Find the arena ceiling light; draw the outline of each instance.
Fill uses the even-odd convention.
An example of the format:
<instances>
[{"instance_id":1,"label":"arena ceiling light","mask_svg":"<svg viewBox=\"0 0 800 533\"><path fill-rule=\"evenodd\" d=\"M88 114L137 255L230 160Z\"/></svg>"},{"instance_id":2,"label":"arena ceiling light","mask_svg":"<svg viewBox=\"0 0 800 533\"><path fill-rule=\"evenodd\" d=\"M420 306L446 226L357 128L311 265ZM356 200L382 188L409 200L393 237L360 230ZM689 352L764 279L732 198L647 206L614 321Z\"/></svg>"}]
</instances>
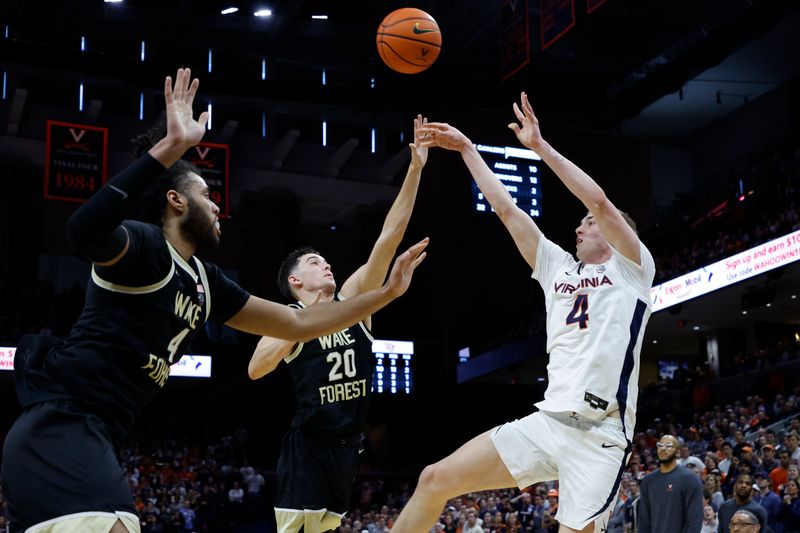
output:
<instances>
[{"instance_id":1,"label":"arena ceiling light","mask_svg":"<svg viewBox=\"0 0 800 533\"><path fill-rule=\"evenodd\" d=\"M104 3L122 3L123 0L104 0Z\"/></svg>"},{"instance_id":2,"label":"arena ceiling light","mask_svg":"<svg viewBox=\"0 0 800 533\"><path fill-rule=\"evenodd\" d=\"M328 15L312 15L312 17L311 18L315 20L326 20L328 19Z\"/></svg>"},{"instance_id":3,"label":"arena ceiling light","mask_svg":"<svg viewBox=\"0 0 800 533\"><path fill-rule=\"evenodd\" d=\"M226 15L234 13L238 11L239 9L240 8L231 6L224 9L219 12L223 15Z\"/></svg>"},{"instance_id":4,"label":"arena ceiling light","mask_svg":"<svg viewBox=\"0 0 800 533\"><path fill-rule=\"evenodd\" d=\"M269 9L258 9L252 14L257 17L269 17L272 15L272 11Z\"/></svg>"}]
</instances>

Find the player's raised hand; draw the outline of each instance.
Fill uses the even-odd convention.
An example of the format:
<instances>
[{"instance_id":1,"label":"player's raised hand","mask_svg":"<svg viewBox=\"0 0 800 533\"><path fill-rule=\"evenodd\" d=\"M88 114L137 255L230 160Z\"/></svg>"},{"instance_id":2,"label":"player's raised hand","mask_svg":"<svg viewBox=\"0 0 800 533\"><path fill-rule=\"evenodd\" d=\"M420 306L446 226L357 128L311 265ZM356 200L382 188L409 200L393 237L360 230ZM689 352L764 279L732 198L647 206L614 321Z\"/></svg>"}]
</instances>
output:
<instances>
[{"instance_id":1,"label":"player's raised hand","mask_svg":"<svg viewBox=\"0 0 800 533\"><path fill-rule=\"evenodd\" d=\"M425 258L426 254L425 250L430 239L426 238L411 247L402 254L397 257L385 286L394 297L398 297L405 293L410 284L414 271Z\"/></svg>"},{"instance_id":2,"label":"player's raised hand","mask_svg":"<svg viewBox=\"0 0 800 533\"><path fill-rule=\"evenodd\" d=\"M167 122L167 138L174 143L187 149L198 144L202 139L208 119L208 112L202 112L196 121L193 116L192 104L199 85L199 79L191 80L191 70L187 68L178 69L173 85L173 79L168 76L165 80L165 95Z\"/></svg>"},{"instance_id":3,"label":"player's raised hand","mask_svg":"<svg viewBox=\"0 0 800 533\"><path fill-rule=\"evenodd\" d=\"M513 110L520 124L512 122L508 126L515 134L520 142L529 149L534 149L543 142L538 120L535 115L525 92L521 92L521 97L520 106L515 102L513 105Z\"/></svg>"},{"instance_id":4,"label":"player's raised hand","mask_svg":"<svg viewBox=\"0 0 800 533\"><path fill-rule=\"evenodd\" d=\"M421 142L422 138L419 132L422 127L427 124L427 118L419 114L414 120L414 142L409 144L411 150L412 164L423 168L426 163L428 155L428 146L423 146Z\"/></svg>"},{"instance_id":5,"label":"player's raised hand","mask_svg":"<svg viewBox=\"0 0 800 533\"><path fill-rule=\"evenodd\" d=\"M419 134L419 141L414 142L424 147L439 147L451 150L460 151L472 145L471 142L464 134L454 127L445 123L432 122L423 125L415 133Z\"/></svg>"}]
</instances>

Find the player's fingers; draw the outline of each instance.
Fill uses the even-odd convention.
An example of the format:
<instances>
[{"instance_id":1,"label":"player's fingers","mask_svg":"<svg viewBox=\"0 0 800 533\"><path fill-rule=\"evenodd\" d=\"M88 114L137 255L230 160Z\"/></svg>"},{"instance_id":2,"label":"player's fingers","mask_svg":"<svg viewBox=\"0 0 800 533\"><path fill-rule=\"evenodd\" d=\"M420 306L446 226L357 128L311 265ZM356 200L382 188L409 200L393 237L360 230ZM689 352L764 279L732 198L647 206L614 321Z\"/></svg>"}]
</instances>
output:
<instances>
[{"instance_id":1,"label":"player's fingers","mask_svg":"<svg viewBox=\"0 0 800 533\"><path fill-rule=\"evenodd\" d=\"M184 74L182 82L182 95L185 99L186 94L188 90L191 77L191 68L184 68Z\"/></svg>"},{"instance_id":2,"label":"player's fingers","mask_svg":"<svg viewBox=\"0 0 800 533\"><path fill-rule=\"evenodd\" d=\"M428 244L430 238L426 237L411 247L406 251L411 257L415 257L423 251Z\"/></svg>"},{"instance_id":3,"label":"player's fingers","mask_svg":"<svg viewBox=\"0 0 800 533\"><path fill-rule=\"evenodd\" d=\"M508 123L508 128L512 130L514 133L518 135L520 132L521 131L519 125L515 123L510 123L509 125Z\"/></svg>"},{"instance_id":4,"label":"player's fingers","mask_svg":"<svg viewBox=\"0 0 800 533\"><path fill-rule=\"evenodd\" d=\"M198 123L204 130L205 128L209 118L209 116L208 112L202 112L198 119Z\"/></svg>"},{"instance_id":5,"label":"player's fingers","mask_svg":"<svg viewBox=\"0 0 800 533\"><path fill-rule=\"evenodd\" d=\"M183 86L184 68L179 68L176 74L173 90L173 96L176 101L181 101L183 96Z\"/></svg>"},{"instance_id":6,"label":"player's fingers","mask_svg":"<svg viewBox=\"0 0 800 533\"><path fill-rule=\"evenodd\" d=\"M187 93L186 98L187 103L191 105L196 94L200 83L198 78L195 78L190 85Z\"/></svg>"},{"instance_id":7,"label":"player's fingers","mask_svg":"<svg viewBox=\"0 0 800 533\"><path fill-rule=\"evenodd\" d=\"M167 104L171 104L174 100L172 86L172 79L170 75L165 78L165 86L164 88L165 100Z\"/></svg>"},{"instance_id":8,"label":"player's fingers","mask_svg":"<svg viewBox=\"0 0 800 533\"><path fill-rule=\"evenodd\" d=\"M415 270L420 263L426 258L427 254L427 252L423 252L411 263L410 267L411 271Z\"/></svg>"},{"instance_id":9,"label":"player's fingers","mask_svg":"<svg viewBox=\"0 0 800 533\"><path fill-rule=\"evenodd\" d=\"M512 107L515 114L517 118L520 122L523 122L526 118L518 106L516 102L514 102Z\"/></svg>"},{"instance_id":10,"label":"player's fingers","mask_svg":"<svg viewBox=\"0 0 800 533\"><path fill-rule=\"evenodd\" d=\"M523 92L523 98L522 102L524 113L532 118L536 117L534 115L534 113L532 107L526 95Z\"/></svg>"}]
</instances>

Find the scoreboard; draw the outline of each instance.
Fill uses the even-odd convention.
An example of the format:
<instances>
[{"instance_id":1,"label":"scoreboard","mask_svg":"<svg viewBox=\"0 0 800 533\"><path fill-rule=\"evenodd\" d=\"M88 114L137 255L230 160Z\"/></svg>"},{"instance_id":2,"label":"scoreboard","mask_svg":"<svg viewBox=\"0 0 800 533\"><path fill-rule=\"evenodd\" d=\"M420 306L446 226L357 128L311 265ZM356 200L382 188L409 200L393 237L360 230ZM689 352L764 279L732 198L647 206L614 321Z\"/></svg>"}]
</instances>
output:
<instances>
[{"instance_id":1,"label":"scoreboard","mask_svg":"<svg viewBox=\"0 0 800 533\"><path fill-rule=\"evenodd\" d=\"M489 167L503 184L518 207L534 218L541 216L542 204L540 181L540 174L542 166L541 158L534 152L528 149L478 144L477 148ZM472 185L472 195L474 209L479 212L492 212L493 210L473 180Z\"/></svg>"},{"instance_id":2,"label":"scoreboard","mask_svg":"<svg viewBox=\"0 0 800 533\"><path fill-rule=\"evenodd\" d=\"M375 359L375 365L372 383L372 392L377 393L400 394L408 395L412 392L413 384L411 363L414 351L413 342L405 341L377 340L373 341L372 349Z\"/></svg>"}]
</instances>

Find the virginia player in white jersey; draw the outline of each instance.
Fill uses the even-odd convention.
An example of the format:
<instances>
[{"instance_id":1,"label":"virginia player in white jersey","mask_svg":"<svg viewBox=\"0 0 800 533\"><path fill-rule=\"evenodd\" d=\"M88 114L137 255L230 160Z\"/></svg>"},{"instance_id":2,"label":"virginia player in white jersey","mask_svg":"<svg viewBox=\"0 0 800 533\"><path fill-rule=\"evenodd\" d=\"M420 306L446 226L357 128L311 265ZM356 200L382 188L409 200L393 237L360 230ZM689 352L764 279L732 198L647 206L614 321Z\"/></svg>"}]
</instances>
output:
<instances>
[{"instance_id":1,"label":"virginia player in white jersey","mask_svg":"<svg viewBox=\"0 0 800 533\"><path fill-rule=\"evenodd\" d=\"M424 469L415 492L394 526L393 533L428 531L448 499L465 493L559 480L560 503L556 517L560 524L559 533L605 531L617 495L622 474L630 453L638 390L639 356L645 326L650 314L649 292L655 273L653 257L638 237L631 220L616 208L593 179L553 149L541 136L539 124L524 92L519 105L512 106L520 123L508 124L523 145L535 151L589 211L576 230L576 259L545 237L531 218L517 206L466 135L444 123L429 123L421 132L424 146L437 146L460 152L478 186L512 236L514 242L546 294L549 384L543 401L536 404L540 411L480 434L446 458Z\"/></svg>"}]
</instances>

